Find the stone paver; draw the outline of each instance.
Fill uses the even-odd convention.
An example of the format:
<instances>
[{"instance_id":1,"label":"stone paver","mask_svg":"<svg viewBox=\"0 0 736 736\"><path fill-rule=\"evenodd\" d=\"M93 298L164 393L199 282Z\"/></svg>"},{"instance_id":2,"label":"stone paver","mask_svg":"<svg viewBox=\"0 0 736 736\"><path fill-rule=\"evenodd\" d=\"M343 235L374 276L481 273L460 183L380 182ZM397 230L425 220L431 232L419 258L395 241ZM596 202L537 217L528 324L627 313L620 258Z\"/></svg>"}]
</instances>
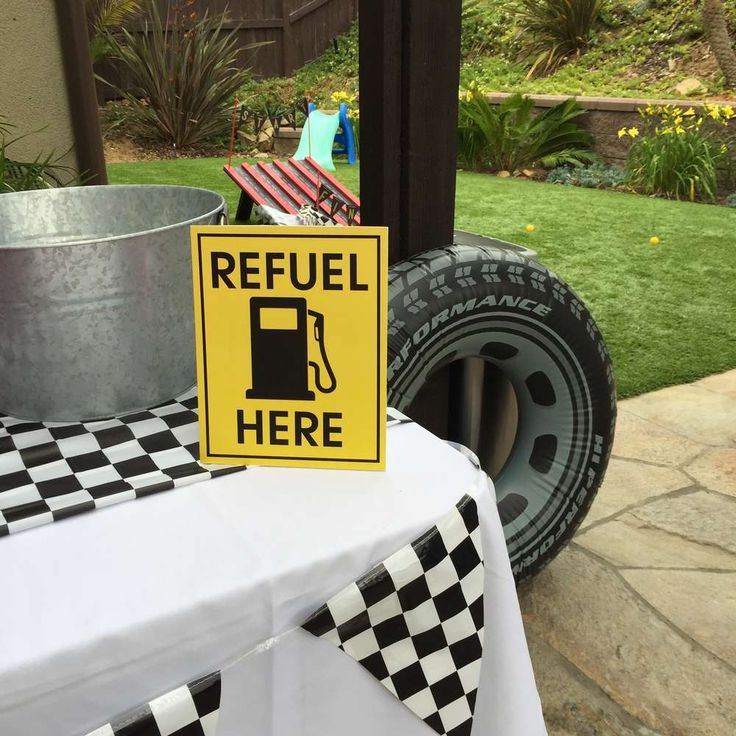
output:
<instances>
[{"instance_id":1,"label":"stone paver","mask_svg":"<svg viewBox=\"0 0 736 736\"><path fill-rule=\"evenodd\" d=\"M729 498L702 491L698 491L691 494L670 499L660 500L630 511L636 518L649 525L683 537L687 540L721 549L736 554L736 503Z\"/></svg>"},{"instance_id":2,"label":"stone paver","mask_svg":"<svg viewBox=\"0 0 736 736\"><path fill-rule=\"evenodd\" d=\"M735 419L736 415L736 399L693 384L682 386L675 386L628 400L624 404L626 410L642 418L646 419L704 445L730 445L736 433Z\"/></svg>"},{"instance_id":3,"label":"stone paver","mask_svg":"<svg viewBox=\"0 0 736 736\"><path fill-rule=\"evenodd\" d=\"M685 468L688 474L692 476L696 482L708 489L736 496L736 448L714 448L706 451Z\"/></svg>"},{"instance_id":4,"label":"stone paver","mask_svg":"<svg viewBox=\"0 0 736 736\"><path fill-rule=\"evenodd\" d=\"M612 457L610 461L605 478L588 515L584 521L583 528L601 519L618 513L630 506L636 505L666 493L692 486L692 481L677 469L644 464Z\"/></svg>"},{"instance_id":5,"label":"stone paver","mask_svg":"<svg viewBox=\"0 0 736 736\"><path fill-rule=\"evenodd\" d=\"M736 733L736 395L736 370L728 373L621 402L615 443L607 477L585 522L570 547L536 577L520 588L520 599L550 736L724 736Z\"/></svg>"},{"instance_id":6,"label":"stone paver","mask_svg":"<svg viewBox=\"0 0 736 736\"><path fill-rule=\"evenodd\" d=\"M736 719L736 672L679 633L633 591L618 572L572 545L539 574L521 597L522 608L528 629L558 651L587 677L597 683L611 698L648 727L668 736L724 736L731 733Z\"/></svg>"},{"instance_id":7,"label":"stone paver","mask_svg":"<svg viewBox=\"0 0 736 736\"><path fill-rule=\"evenodd\" d=\"M736 556L715 546L705 545L648 525L632 514L628 513L612 521L579 534L576 540L581 546L598 555L618 567L677 568L685 568L736 571Z\"/></svg>"},{"instance_id":8,"label":"stone paver","mask_svg":"<svg viewBox=\"0 0 736 736\"><path fill-rule=\"evenodd\" d=\"M703 646L736 668L736 637L732 636L736 617L736 572L724 573L684 570L623 570L622 574L629 584L647 601L670 621Z\"/></svg>"},{"instance_id":9,"label":"stone paver","mask_svg":"<svg viewBox=\"0 0 736 736\"><path fill-rule=\"evenodd\" d=\"M530 652L535 663L537 685L544 708L544 714L549 736L659 736L654 732L648 729L602 691L596 683L585 676L559 653L539 638L530 632L528 638Z\"/></svg>"},{"instance_id":10,"label":"stone paver","mask_svg":"<svg viewBox=\"0 0 736 736\"><path fill-rule=\"evenodd\" d=\"M657 464L678 466L692 459L702 451L702 445L685 437L638 416L627 409L628 403L624 401L619 407L616 431L612 453L616 457L640 460Z\"/></svg>"},{"instance_id":11,"label":"stone paver","mask_svg":"<svg viewBox=\"0 0 736 736\"><path fill-rule=\"evenodd\" d=\"M736 399L736 371L729 371L724 373L713 375L696 382L696 385L718 393L722 394L731 398Z\"/></svg>"}]
</instances>

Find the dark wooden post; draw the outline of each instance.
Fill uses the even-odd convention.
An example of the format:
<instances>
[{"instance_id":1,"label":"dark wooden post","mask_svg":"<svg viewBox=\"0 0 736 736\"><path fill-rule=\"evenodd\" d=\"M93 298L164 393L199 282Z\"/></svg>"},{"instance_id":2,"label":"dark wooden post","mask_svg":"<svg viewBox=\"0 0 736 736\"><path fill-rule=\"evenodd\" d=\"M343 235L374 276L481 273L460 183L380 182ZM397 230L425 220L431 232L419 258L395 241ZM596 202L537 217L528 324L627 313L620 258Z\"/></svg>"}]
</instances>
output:
<instances>
[{"instance_id":1,"label":"dark wooden post","mask_svg":"<svg viewBox=\"0 0 736 736\"><path fill-rule=\"evenodd\" d=\"M389 225L392 262L432 247L451 243L453 234L456 158L456 135L459 77L461 0L360 0L361 194L361 217L363 224Z\"/></svg>"},{"instance_id":2,"label":"dark wooden post","mask_svg":"<svg viewBox=\"0 0 736 736\"><path fill-rule=\"evenodd\" d=\"M107 183L103 146L97 112L97 98L90 54L86 16L83 3L76 0L56 0L57 15L69 104L72 117L72 127L78 167L87 184L94 185Z\"/></svg>"},{"instance_id":3,"label":"dark wooden post","mask_svg":"<svg viewBox=\"0 0 736 736\"><path fill-rule=\"evenodd\" d=\"M359 51L361 120L360 134L361 167L360 171L361 219L362 224L389 226L390 234L390 263L401 259L401 178L402 38L402 0L359 0Z\"/></svg>"},{"instance_id":4,"label":"dark wooden post","mask_svg":"<svg viewBox=\"0 0 736 736\"><path fill-rule=\"evenodd\" d=\"M361 222L365 225L388 225L391 263L427 249L452 244L455 202L456 157L461 15L462 0L360 0L359 11L360 34L361 182ZM461 432L462 416L459 409L465 390L465 367L459 363L450 365L448 373L437 377L430 391L410 408L415 418L440 436L458 438Z\"/></svg>"}]
</instances>

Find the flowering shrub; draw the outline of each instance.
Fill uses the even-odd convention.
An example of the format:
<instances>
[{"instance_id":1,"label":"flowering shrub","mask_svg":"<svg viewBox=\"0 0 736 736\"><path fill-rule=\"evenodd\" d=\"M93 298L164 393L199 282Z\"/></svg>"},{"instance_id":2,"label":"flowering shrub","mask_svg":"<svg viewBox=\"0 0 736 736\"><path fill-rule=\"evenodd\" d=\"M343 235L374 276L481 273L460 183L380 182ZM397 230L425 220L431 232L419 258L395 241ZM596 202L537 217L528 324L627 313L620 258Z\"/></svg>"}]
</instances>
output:
<instances>
[{"instance_id":1,"label":"flowering shrub","mask_svg":"<svg viewBox=\"0 0 736 736\"><path fill-rule=\"evenodd\" d=\"M334 104L339 105L344 102L350 107L356 102L357 96L348 92L344 90L339 90L334 92L330 94L330 99Z\"/></svg>"},{"instance_id":2,"label":"flowering shrub","mask_svg":"<svg viewBox=\"0 0 736 736\"><path fill-rule=\"evenodd\" d=\"M624 128L618 132L619 138L631 138L634 142L630 150L627 165L627 181L632 187L646 193L663 195L669 198L686 199L693 201L697 198L714 201L717 191L717 171L729 158L729 146L716 137L717 130L728 126L736 114L731 106L705 105L699 113L692 107L684 111L679 107L670 105L650 106L640 111L643 121L643 132L636 127Z\"/></svg>"},{"instance_id":3,"label":"flowering shrub","mask_svg":"<svg viewBox=\"0 0 736 736\"><path fill-rule=\"evenodd\" d=\"M348 118L353 122L354 126L360 117L357 99L357 95L340 90L332 93L329 98L338 108L340 104L345 103L348 105Z\"/></svg>"}]
</instances>

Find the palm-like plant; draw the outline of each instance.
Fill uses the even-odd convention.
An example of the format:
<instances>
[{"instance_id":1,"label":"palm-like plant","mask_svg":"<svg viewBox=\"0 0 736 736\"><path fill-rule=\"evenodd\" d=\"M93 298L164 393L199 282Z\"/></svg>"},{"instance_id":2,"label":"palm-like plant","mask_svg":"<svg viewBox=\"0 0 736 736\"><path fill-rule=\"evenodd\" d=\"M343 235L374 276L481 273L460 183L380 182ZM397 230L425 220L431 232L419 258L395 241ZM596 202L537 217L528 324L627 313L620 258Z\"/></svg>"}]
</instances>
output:
<instances>
[{"instance_id":1,"label":"palm-like plant","mask_svg":"<svg viewBox=\"0 0 736 736\"><path fill-rule=\"evenodd\" d=\"M227 109L230 101L245 81L248 72L238 64L237 57L240 47L237 37L237 28L225 33L223 26L226 16L213 17L207 11L200 17L181 19L169 5L166 18L162 18L156 0L149 0L143 33L134 33L123 29L120 37L109 37L114 56L123 62L132 76L133 86L132 91L117 90L130 103L134 121L141 135L180 148L194 145L222 131L227 124Z\"/></svg>"},{"instance_id":2,"label":"palm-like plant","mask_svg":"<svg viewBox=\"0 0 736 736\"><path fill-rule=\"evenodd\" d=\"M725 77L726 85L730 88L736 88L736 53L733 42L729 33L728 20L725 6L722 0L703 0L702 18L704 31L719 66Z\"/></svg>"},{"instance_id":3,"label":"palm-like plant","mask_svg":"<svg viewBox=\"0 0 736 736\"><path fill-rule=\"evenodd\" d=\"M566 164L579 165L593 161L597 158L592 149L593 137L575 121L585 110L572 98L535 116L533 99L517 94L509 97L499 105L491 105L479 88L473 88L461 99L459 109L458 148L461 161L470 168L488 167L494 170L512 171L535 166L550 168Z\"/></svg>"},{"instance_id":4,"label":"palm-like plant","mask_svg":"<svg viewBox=\"0 0 736 736\"><path fill-rule=\"evenodd\" d=\"M141 5L141 0L86 0L85 4L90 38L90 52L93 63L109 55L111 51L109 36L110 31L121 26L126 20L140 11Z\"/></svg>"},{"instance_id":5,"label":"palm-like plant","mask_svg":"<svg viewBox=\"0 0 736 736\"><path fill-rule=\"evenodd\" d=\"M524 50L524 58L530 62L529 77L552 73L570 58L581 54L588 48L592 40L594 29L602 11L602 0L521 0L518 12L520 24L519 38Z\"/></svg>"}]
</instances>

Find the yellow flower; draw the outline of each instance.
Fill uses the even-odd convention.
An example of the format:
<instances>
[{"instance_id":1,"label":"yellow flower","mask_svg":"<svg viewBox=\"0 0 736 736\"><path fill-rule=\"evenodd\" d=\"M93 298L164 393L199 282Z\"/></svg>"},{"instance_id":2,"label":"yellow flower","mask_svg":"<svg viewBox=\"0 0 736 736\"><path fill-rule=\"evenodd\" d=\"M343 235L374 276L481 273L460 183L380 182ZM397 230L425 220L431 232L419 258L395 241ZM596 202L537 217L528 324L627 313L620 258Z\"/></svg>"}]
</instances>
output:
<instances>
[{"instance_id":1,"label":"yellow flower","mask_svg":"<svg viewBox=\"0 0 736 736\"><path fill-rule=\"evenodd\" d=\"M618 131L618 138L620 139L626 136L627 135L627 131L626 128L623 128Z\"/></svg>"},{"instance_id":2,"label":"yellow flower","mask_svg":"<svg viewBox=\"0 0 736 736\"><path fill-rule=\"evenodd\" d=\"M525 230L527 233L531 233L535 231L536 230L536 226L530 223L525 226Z\"/></svg>"},{"instance_id":3,"label":"yellow flower","mask_svg":"<svg viewBox=\"0 0 736 736\"><path fill-rule=\"evenodd\" d=\"M680 125L677 125L675 129L675 133L678 135L684 134L686 132L684 128Z\"/></svg>"},{"instance_id":4,"label":"yellow flower","mask_svg":"<svg viewBox=\"0 0 736 736\"><path fill-rule=\"evenodd\" d=\"M675 117L674 122L677 125L681 125L683 121L683 117L679 115Z\"/></svg>"},{"instance_id":5,"label":"yellow flower","mask_svg":"<svg viewBox=\"0 0 736 736\"><path fill-rule=\"evenodd\" d=\"M705 109L709 115L713 120L719 120L720 116L720 108L716 105L707 105Z\"/></svg>"},{"instance_id":6,"label":"yellow flower","mask_svg":"<svg viewBox=\"0 0 736 736\"><path fill-rule=\"evenodd\" d=\"M640 133L638 128L634 127L630 127L627 132L629 136L633 139L639 136Z\"/></svg>"},{"instance_id":7,"label":"yellow flower","mask_svg":"<svg viewBox=\"0 0 736 736\"><path fill-rule=\"evenodd\" d=\"M652 246L656 246L659 245L661 241L660 241L659 237L655 236L652 236L649 241Z\"/></svg>"},{"instance_id":8,"label":"yellow flower","mask_svg":"<svg viewBox=\"0 0 736 736\"><path fill-rule=\"evenodd\" d=\"M662 132L663 135L672 135L674 131L673 128L668 126L663 129Z\"/></svg>"},{"instance_id":9,"label":"yellow flower","mask_svg":"<svg viewBox=\"0 0 736 736\"><path fill-rule=\"evenodd\" d=\"M729 120L733 118L736 114L732 106L727 104L726 106L722 107L721 111L724 117Z\"/></svg>"},{"instance_id":10,"label":"yellow flower","mask_svg":"<svg viewBox=\"0 0 736 736\"><path fill-rule=\"evenodd\" d=\"M693 107L690 107L690 108L682 114L686 117L691 117L695 116L695 111Z\"/></svg>"},{"instance_id":11,"label":"yellow flower","mask_svg":"<svg viewBox=\"0 0 736 736\"><path fill-rule=\"evenodd\" d=\"M330 96L331 101L336 104L346 103L351 106L356 100L356 96L352 95L345 91L341 90L333 92Z\"/></svg>"}]
</instances>

